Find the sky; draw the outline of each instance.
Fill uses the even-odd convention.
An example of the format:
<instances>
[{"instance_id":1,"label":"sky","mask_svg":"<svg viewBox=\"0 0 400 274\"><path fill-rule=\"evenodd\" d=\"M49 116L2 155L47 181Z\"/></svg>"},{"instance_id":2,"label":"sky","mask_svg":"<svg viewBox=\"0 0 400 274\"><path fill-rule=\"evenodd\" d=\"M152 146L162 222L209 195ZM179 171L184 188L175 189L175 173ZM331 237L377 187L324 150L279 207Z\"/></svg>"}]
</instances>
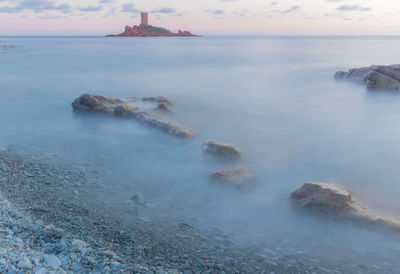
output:
<instances>
[{"instance_id":1,"label":"sky","mask_svg":"<svg viewBox=\"0 0 400 274\"><path fill-rule=\"evenodd\" d=\"M102 35L122 32L125 25L135 25L140 23L140 11L150 12L150 24L156 26L162 26L174 31L180 30L189 30L197 34L207 35L218 34L281 35L400 35L400 0L132 0L4 0L0 0L0 35Z\"/></svg>"}]
</instances>

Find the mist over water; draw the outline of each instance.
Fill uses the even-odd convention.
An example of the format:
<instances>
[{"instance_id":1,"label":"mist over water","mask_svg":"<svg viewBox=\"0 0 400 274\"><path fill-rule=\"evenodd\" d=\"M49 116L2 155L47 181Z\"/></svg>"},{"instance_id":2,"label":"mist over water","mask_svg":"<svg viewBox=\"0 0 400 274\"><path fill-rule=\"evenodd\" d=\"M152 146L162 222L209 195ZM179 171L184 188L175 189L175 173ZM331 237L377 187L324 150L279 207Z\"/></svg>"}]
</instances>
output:
<instances>
[{"instance_id":1,"label":"mist over water","mask_svg":"<svg viewBox=\"0 0 400 274\"><path fill-rule=\"evenodd\" d=\"M1 37L0 42L0 107L1 119L0 146L17 145L59 155L64 159L99 171L97 198L117 214L134 192L141 192L149 202L163 209L162 213L205 228L218 228L232 234L241 242L255 242L268 248L285 246L335 264L342 262L361 263L369 266L386 263L397 269L400 252L400 236L387 231L378 231L293 210L288 201L290 193L307 181L322 181L341 185L349 189L355 197L370 207L384 214L400 217L400 181L400 128L396 125L400 110L400 92L368 92L363 86L333 80L335 71L374 64L392 64L399 60L400 38L386 37L227 37L118 39L102 38L19 38ZM73 113L70 103L84 92L119 98L138 96L167 96L177 105L177 114L170 119L196 132L196 139L184 140L170 136L135 122ZM209 174L219 169L242 165L254 171L258 179L250 188L243 191L217 184L209 179ZM201 144L210 138L237 145L243 151L244 159L237 163L218 160L201 154ZM12 49L2 50L1 45L14 45Z\"/></svg>"}]
</instances>

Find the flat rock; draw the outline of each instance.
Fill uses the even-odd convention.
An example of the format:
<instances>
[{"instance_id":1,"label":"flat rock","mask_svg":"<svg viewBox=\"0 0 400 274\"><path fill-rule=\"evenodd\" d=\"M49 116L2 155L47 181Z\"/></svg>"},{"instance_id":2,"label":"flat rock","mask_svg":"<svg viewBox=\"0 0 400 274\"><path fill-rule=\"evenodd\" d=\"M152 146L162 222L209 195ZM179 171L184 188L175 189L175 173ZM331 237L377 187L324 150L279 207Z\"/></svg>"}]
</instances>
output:
<instances>
[{"instance_id":1,"label":"flat rock","mask_svg":"<svg viewBox=\"0 0 400 274\"><path fill-rule=\"evenodd\" d=\"M241 151L236 147L232 145L221 143L215 140L211 139L210 139L205 143L203 145L203 151L207 153L212 154L219 157L231 159L240 159L241 157Z\"/></svg>"},{"instance_id":2,"label":"flat rock","mask_svg":"<svg viewBox=\"0 0 400 274\"><path fill-rule=\"evenodd\" d=\"M364 84L367 87L371 89L388 90L396 90L400 89L400 64L386 66L374 65L367 67L356 68L352 69L347 72L341 71L335 72L335 79L345 79L350 80Z\"/></svg>"},{"instance_id":3,"label":"flat rock","mask_svg":"<svg viewBox=\"0 0 400 274\"><path fill-rule=\"evenodd\" d=\"M237 186L241 186L247 183L254 181L256 177L255 176L251 171L245 168L239 167L238 168L228 169L221 169L213 173L209 176L213 179L222 182L227 183L230 185Z\"/></svg>"},{"instance_id":4,"label":"flat rock","mask_svg":"<svg viewBox=\"0 0 400 274\"><path fill-rule=\"evenodd\" d=\"M172 135L186 138L190 138L194 136L192 132L177 124L159 117L158 114L172 113L171 107L174 105L168 98L160 96L161 97L146 97L141 99L134 97L126 99L117 99L98 95L84 94L73 101L72 106L75 111L93 113L101 113L112 116L132 119L138 121Z\"/></svg>"},{"instance_id":5,"label":"flat rock","mask_svg":"<svg viewBox=\"0 0 400 274\"><path fill-rule=\"evenodd\" d=\"M345 189L337 185L318 182L307 182L300 188L294 191L290 196L290 198L294 203L298 207L320 212L343 219L350 220L365 224L388 228L398 231L400 231L400 220L392 217L380 216L352 198L351 194Z\"/></svg>"}]
</instances>

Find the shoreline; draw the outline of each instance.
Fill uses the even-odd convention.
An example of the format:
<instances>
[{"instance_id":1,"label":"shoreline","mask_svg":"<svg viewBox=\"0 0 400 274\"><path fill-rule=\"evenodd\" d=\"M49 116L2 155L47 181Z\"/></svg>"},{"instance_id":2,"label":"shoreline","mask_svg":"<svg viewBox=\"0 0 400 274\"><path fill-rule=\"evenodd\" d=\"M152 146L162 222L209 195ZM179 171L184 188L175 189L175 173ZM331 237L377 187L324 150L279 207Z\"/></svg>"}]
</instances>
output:
<instances>
[{"instance_id":1,"label":"shoreline","mask_svg":"<svg viewBox=\"0 0 400 274\"><path fill-rule=\"evenodd\" d=\"M101 201L90 200L89 195L83 186L89 182L88 174L81 170L76 170L64 166L48 156L29 153L20 153L13 149L0 150L0 196L1 203L8 204L5 199L10 201L9 207L2 205L3 212L21 212L22 221L25 225L22 230L10 231L3 219L0 225L1 231L10 237L20 237L27 248L16 248L13 256L0 252L0 260L5 259L7 263L0 271L21 270L18 265L20 259L27 257L32 267L26 270L36 274L42 268L46 271L52 270L46 263L45 256L56 256L62 263L53 270L77 273L97 273L114 272L137 273L199 273L322 273L317 267L307 266L291 258L284 258L273 252L269 257L254 250L236 245L222 231L206 232L200 232L195 228L178 220L172 220L168 223L161 219L155 218L150 221L142 217L132 218L134 225L130 226L114 219L109 213L113 211L106 207L102 208ZM73 240L80 240L87 244L86 250L82 253L70 251ZM131 207L133 214L139 210L146 211L143 205L137 204Z\"/></svg>"}]
</instances>

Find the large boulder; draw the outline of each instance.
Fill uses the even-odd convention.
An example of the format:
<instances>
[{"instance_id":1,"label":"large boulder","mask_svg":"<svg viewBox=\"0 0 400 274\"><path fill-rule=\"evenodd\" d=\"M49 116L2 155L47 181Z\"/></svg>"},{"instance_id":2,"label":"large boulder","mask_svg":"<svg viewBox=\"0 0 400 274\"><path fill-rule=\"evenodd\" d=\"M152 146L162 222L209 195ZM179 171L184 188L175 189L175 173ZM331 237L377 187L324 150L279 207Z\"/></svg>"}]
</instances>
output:
<instances>
[{"instance_id":1,"label":"large boulder","mask_svg":"<svg viewBox=\"0 0 400 274\"><path fill-rule=\"evenodd\" d=\"M239 167L235 167L237 168L229 169L221 169L211 174L210 177L214 180L234 186L239 187L243 186L255 180L256 178L254 174L249 170L245 168Z\"/></svg>"},{"instance_id":2,"label":"large boulder","mask_svg":"<svg viewBox=\"0 0 400 274\"><path fill-rule=\"evenodd\" d=\"M350 193L346 190L336 185L323 183L317 183L313 182L311 183L306 183L300 188L294 191L291 195L290 198L298 204L301 207L311 208L330 213L341 214L353 210L355 205L353 201Z\"/></svg>"},{"instance_id":3,"label":"large boulder","mask_svg":"<svg viewBox=\"0 0 400 274\"><path fill-rule=\"evenodd\" d=\"M164 97L150 97L139 99L135 97L124 99L118 99L96 95L84 94L73 101L72 106L74 110L81 112L98 113L102 113L113 116L134 119L147 125L151 126L175 136L188 138L195 136L192 132L174 123L157 117L156 114L159 113L161 107L166 113L166 106L173 106L172 102L168 99ZM163 103L163 107L159 106Z\"/></svg>"},{"instance_id":4,"label":"large boulder","mask_svg":"<svg viewBox=\"0 0 400 274\"><path fill-rule=\"evenodd\" d=\"M219 157L231 159L240 159L241 157L241 151L236 147L232 145L221 143L215 140L211 139L210 139L205 143L203 145L203 151L207 153L212 154Z\"/></svg>"},{"instance_id":5,"label":"large boulder","mask_svg":"<svg viewBox=\"0 0 400 274\"><path fill-rule=\"evenodd\" d=\"M352 198L351 194L345 189L337 185L317 182L307 182L300 188L294 191L290 196L290 198L297 207L307 209L337 217L344 219L355 221L360 223L384 227L400 231L400 220L390 217L384 216L380 216Z\"/></svg>"},{"instance_id":6,"label":"large boulder","mask_svg":"<svg viewBox=\"0 0 400 274\"><path fill-rule=\"evenodd\" d=\"M373 65L369 67L365 67L352 69L347 72L341 71L335 72L335 79L345 79L350 80L361 83L365 85L370 89L391 90L400 90L400 64L384 66Z\"/></svg>"}]
</instances>

